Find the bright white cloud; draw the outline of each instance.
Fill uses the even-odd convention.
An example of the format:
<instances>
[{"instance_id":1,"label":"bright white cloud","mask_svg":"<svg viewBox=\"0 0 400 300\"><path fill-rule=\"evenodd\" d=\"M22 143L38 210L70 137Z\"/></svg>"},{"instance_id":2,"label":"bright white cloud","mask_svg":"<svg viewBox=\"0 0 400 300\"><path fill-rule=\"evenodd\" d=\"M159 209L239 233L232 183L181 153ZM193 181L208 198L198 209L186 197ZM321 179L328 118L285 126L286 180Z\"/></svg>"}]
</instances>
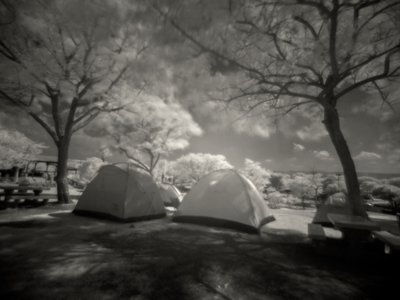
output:
<instances>
[{"instance_id":1,"label":"bright white cloud","mask_svg":"<svg viewBox=\"0 0 400 300\"><path fill-rule=\"evenodd\" d=\"M368 161L380 159L382 158L382 156L378 154L373 152L361 151L358 155L354 157L355 160L359 160Z\"/></svg>"},{"instance_id":2,"label":"bright white cloud","mask_svg":"<svg viewBox=\"0 0 400 300\"><path fill-rule=\"evenodd\" d=\"M333 159L328 151L325 150L319 151L314 150L313 153L316 158L323 160L331 160Z\"/></svg>"},{"instance_id":3,"label":"bright white cloud","mask_svg":"<svg viewBox=\"0 0 400 300\"><path fill-rule=\"evenodd\" d=\"M305 148L303 145L295 143L293 143L293 150L297 152L300 152L304 150Z\"/></svg>"}]
</instances>

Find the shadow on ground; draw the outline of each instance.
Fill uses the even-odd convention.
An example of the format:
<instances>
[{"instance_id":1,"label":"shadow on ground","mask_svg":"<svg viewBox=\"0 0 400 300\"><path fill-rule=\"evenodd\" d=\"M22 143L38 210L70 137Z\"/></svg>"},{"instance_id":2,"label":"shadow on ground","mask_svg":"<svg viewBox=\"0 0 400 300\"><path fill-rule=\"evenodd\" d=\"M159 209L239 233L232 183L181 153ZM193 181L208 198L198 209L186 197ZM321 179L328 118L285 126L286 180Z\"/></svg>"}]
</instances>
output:
<instances>
[{"instance_id":1,"label":"shadow on ground","mask_svg":"<svg viewBox=\"0 0 400 300\"><path fill-rule=\"evenodd\" d=\"M172 223L169 219L123 224L76 216L69 213L52 213L49 218L0 223L0 242L2 246L0 251L1 299L223 299L353 299L384 298L396 289L397 277L392 275L397 268L398 259L383 256L376 245L351 250L343 245L331 245L327 251L317 251L299 232L291 231L273 230L260 236L201 226Z\"/></svg>"}]
</instances>

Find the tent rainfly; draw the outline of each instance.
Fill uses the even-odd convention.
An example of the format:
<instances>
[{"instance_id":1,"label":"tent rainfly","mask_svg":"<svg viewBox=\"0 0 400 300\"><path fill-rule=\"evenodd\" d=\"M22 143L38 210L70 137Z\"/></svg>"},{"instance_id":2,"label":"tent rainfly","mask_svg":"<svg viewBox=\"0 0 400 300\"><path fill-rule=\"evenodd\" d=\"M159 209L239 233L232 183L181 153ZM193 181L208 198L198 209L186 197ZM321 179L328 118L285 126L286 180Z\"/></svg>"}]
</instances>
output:
<instances>
[{"instance_id":1,"label":"tent rainfly","mask_svg":"<svg viewBox=\"0 0 400 300\"><path fill-rule=\"evenodd\" d=\"M162 199L157 185L149 175L140 172L134 169L130 168L128 164L115 164L101 167L96 177L90 182L80 198L75 208L74 213L80 215L110 218L121 221L134 221L165 217L165 211Z\"/></svg>"},{"instance_id":2,"label":"tent rainfly","mask_svg":"<svg viewBox=\"0 0 400 300\"><path fill-rule=\"evenodd\" d=\"M224 169L215 171L203 177L191 190L184 198L173 220L179 222L201 223L226 227L234 228L249 232L257 232L264 225L276 219L271 214L263 198L251 181L233 169Z\"/></svg>"}]
</instances>

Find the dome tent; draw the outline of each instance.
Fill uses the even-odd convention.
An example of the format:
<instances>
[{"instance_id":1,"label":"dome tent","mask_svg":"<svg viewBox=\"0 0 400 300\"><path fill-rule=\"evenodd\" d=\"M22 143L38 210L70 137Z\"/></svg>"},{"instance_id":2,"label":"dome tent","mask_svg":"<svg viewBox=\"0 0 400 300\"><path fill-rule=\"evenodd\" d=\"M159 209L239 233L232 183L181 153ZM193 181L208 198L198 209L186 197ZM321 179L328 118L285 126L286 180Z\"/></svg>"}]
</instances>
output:
<instances>
[{"instance_id":1,"label":"dome tent","mask_svg":"<svg viewBox=\"0 0 400 300\"><path fill-rule=\"evenodd\" d=\"M215 171L203 177L191 190L184 198L173 220L179 222L185 222L200 223L228 227L240 229L249 232L258 232L259 228L265 224L275 220L270 213L266 203L252 182L236 171L232 169L225 169Z\"/></svg>"},{"instance_id":2,"label":"dome tent","mask_svg":"<svg viewBox=\"0 0 400 300\"><path fill-rule=\"evenodd\" d=\"M115 164L101 167L96 177L90 182L80 198L74 210L74 214L110 218L121 221L133 221L157 218L166 216L161 196L157 185L153 180L151 176L130 168L128 164Z\"/></svg>"},{"instance_id":3,"label":"dome tent","mask_svg":"<svg viewBox=\"0 0 400 300\"><path fill-rule=\"evenodd\" d=\"M165 206L167 206L178 207L183 197L181 193L178 189L178 188L171 184L161 184L159 185L160 191L160 193Z\"/></svg>"}]
</instances>

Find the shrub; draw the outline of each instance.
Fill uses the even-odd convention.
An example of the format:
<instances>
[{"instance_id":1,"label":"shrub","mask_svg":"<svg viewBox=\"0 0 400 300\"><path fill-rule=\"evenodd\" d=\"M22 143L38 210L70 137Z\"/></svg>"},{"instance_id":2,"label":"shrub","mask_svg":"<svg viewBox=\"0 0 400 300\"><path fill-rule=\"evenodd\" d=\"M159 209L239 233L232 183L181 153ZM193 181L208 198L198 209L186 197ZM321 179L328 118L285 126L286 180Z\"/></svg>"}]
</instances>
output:
<instances>
[{"instance_id":1,"label":"shrub","mask_svg":"<svg viewBox=\"0 0 400 300\"><path fill-rule=\"evenodd\" d=\"M384 184L386 185L381 185L376 188L372 191L372 195L377 197L383 199L391 201L395 199L400 197L400 188L396 186L392 185Z\"/></svg>"},{"instance_id":2,"label":"shrub","mask_svg":"<svg viewBox=\"0 0 400 300\"><path fill-rule=\"evenodd\" d=\"M395 186L400 188L400 177L394 177L396 178L391 178L387 180L388 184L393 185L391 186Z\"/></svg>"}]
</instances>

